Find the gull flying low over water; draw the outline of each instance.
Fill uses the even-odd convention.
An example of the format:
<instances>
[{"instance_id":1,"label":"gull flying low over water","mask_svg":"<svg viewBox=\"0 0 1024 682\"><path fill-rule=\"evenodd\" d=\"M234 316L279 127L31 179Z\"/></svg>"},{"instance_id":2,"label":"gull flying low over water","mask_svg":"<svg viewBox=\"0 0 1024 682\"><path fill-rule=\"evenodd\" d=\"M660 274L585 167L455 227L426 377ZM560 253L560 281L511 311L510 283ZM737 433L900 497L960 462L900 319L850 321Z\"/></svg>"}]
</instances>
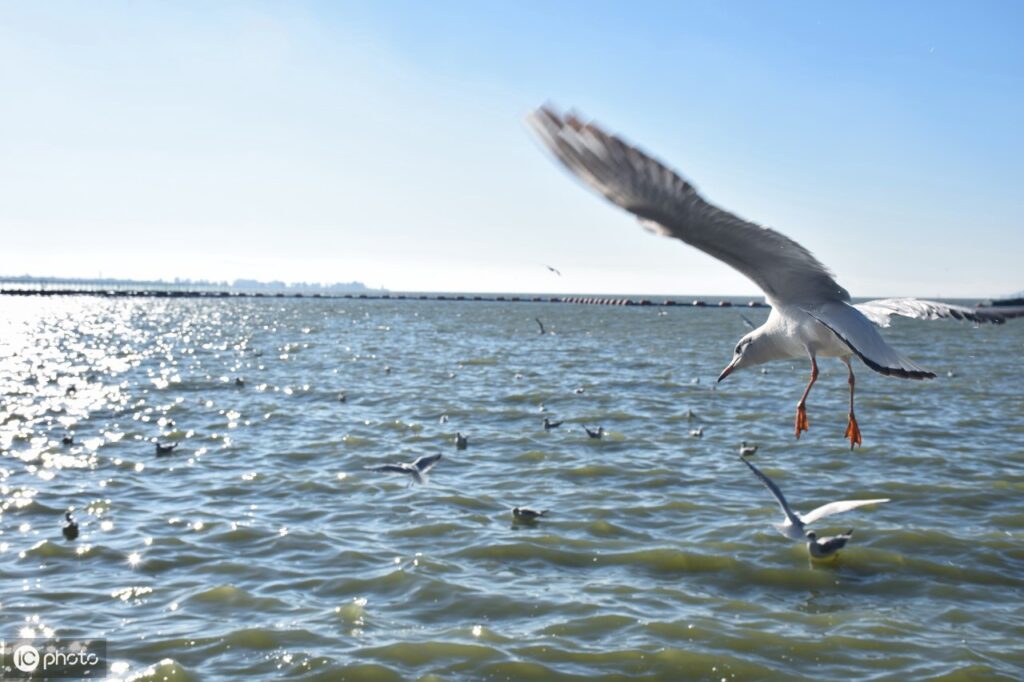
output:
<instances>
[{"instance_id":1,"label":"gull flying low over water","mask_svg":"<svg viewBox=\"0 0 1024 682\"><path fill-rule=\"evenodd\" d=\"M442 453L432 455L422 456L418 458L411 463L405 463L389 464L364 467L368 470L392 473L398 473L410 475L413 481L420 483L425 483L427 479L427 474L442 458Z\"/></svg>"},{"instance_id":2,"label":"gull flying low over water","mask_svg":"<svg viewBox=\"0 0 1024 682\"><path fill-rule=\"evenodd\" d=\"M792 510L782 492L773 481L745 458L740 458L761 481L778 501L784 515L783 523L773 525L781 533L788 538L799 541L807 541L809 550L814 557L817 550L826 551L822 556L828 556L845 545L852 531L834 538L817 538L813 532L807 530L807 526L825 517L855 509L863 506L889 502L888 498L862 500L848 500L832 502L821 506L804 515Z\"/></svg>"},{"instance_id":3,"label":"gull flying low over water","mask_svg":"<svg viewBox=\"0 0 1024 682\"><path fill-rule=\"evenodd\" d=\"M885 343L875 326L886 327L892 314L921 319L955 318L979 322L1003 323L1002 316L941 303L905 298L879 300L853 305L849 293L834 280L832 273L805 248L779 232L744 220L705 201L693 186L664 164L594 124L545 106L528 115L528 123L559 161L583 182L615 204L635 215L645 228L660 235L677 238L737 269L762 289L772 310L766 322L740 339L729 365L720 373L719 382L734 371L774 360L807 357L811 365L810 380L797 406L795 437L809 428L805 405L808 393L818 377L817 357L837 357L847 365L850 403L846 433L851 449L862 441L854 410L854 374L849 360L856 355L871 369L886 375L910 379L929 379L935 377Z\"/></svg>"}]
</instances>

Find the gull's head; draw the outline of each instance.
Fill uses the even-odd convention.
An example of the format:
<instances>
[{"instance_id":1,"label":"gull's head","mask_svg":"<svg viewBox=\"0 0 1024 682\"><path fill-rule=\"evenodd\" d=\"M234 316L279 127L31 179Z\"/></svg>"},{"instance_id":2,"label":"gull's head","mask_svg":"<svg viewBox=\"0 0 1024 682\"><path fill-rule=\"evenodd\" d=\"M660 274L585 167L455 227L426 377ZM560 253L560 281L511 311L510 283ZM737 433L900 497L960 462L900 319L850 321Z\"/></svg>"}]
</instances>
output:
<instances>
[{"instance_id":1,"label":"gull's head","mask_svg":"<svg viewBox=\"0 0 1024 682\"><path fill-rule=\"evenodd\" d=\"M817 538L816 533L813 531L807 531L806 533L806 537L809 542L816 542Z\"/></svg>"},{"instance_id":2,"label":"gull's head","mask_svg":"<svg viewBox=\"0 0 1024 682\"><path fill-rule=\"evenodd\" d=\"M728 376L734 371L757 363L752 360L753 353L748 354L749 349L756 343L756 332L751 332L740 339L735 349L732 360L721 373L717 381L720 382Z\"/></svg>"}]
</instances>

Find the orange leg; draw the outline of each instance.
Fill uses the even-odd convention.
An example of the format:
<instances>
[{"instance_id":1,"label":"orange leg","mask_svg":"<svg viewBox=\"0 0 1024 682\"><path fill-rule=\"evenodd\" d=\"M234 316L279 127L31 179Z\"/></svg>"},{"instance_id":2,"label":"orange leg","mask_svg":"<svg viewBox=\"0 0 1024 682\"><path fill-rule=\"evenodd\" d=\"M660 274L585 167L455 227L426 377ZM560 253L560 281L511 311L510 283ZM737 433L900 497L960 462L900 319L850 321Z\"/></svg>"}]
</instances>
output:
<instances>
[{"instance_id":1,"label":"orange leg","mask_svg":"<svg viewBox=\"0 0 1024 682\"><path fill-rule=\"evenodd\" d=\"M850 388L850 398L849 419L845 434L845 437L849 439L851 451L855 445L862 445L861 433L854 413L854 400L855 380L851 365L847 359L846 363L848 368L848 381Z\"/></svg>"},{"instance_id":2,"label":"orange leg","mask_svg":"<svg viewBox=\"0 0 1024 682\"><path fill-rule=\"evenodd\" d=\"M798 440L802 431L807 431L809 428L809 422L807 417L805 405L807 397L811 389L818 377L819 373L815 358L812 354L811 359L811 366L812 370L810 380L797 406L797 410L795 424L795 435Z\"/></svg>"}]
</instances>

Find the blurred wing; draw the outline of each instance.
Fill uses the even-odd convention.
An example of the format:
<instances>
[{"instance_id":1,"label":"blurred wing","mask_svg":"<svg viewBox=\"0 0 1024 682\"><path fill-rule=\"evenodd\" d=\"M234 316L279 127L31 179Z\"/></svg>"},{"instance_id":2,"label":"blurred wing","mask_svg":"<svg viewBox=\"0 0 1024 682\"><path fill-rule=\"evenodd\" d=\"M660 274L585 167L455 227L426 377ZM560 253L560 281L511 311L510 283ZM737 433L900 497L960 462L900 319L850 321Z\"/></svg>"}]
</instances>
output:
<instances>
[{"instance_id":1,"label":"blurred wing","mask_svg":"<svg viewBox=\"0 0 1024 682\"><path fill-rule=\"evenodd\" d=\"M781 490L775 485L773 481L764 474L755 466L745 459L741 457L741 461L743 461L771 492L778 502L789 523L795 525L799 526L801 521L800 517L791 510Z\"/></svg>"},{"instance_id":2,"label":"blurred wing","mask_svg":"<svg viewBox=\"0 0 1024 682\"><path fill-rule=\"evenodd\" d=\"M849 301L849 294L835 282L831 273L808 250L779 232L746 221L705 201L691 184L663 164L592 123L584 123L572 115L564 116L544 106L528 116L527 121L544 143L566 168L613 203L637 216L644 227L660 235L675 237L730 265L756 283L768 297L778 301L803 302L827 300Z\"/></svg>"},{"instance_id":3,"label":"blurred wing","mask_svg":"<svg viewBox=\"0 0 1024 682\"><path fill-rule=\"evenodd\" d=\"M799 515L802 521L808 525L828 516L852 510L863 506L884 503L889 501L888 497L883 499L855 500L837 501L821 506L806 514Z\"/></svg>"},{"instance_id":4,"label":"blurred wing","mask_svg":"<svg viewBox=\"0 0 1024 682\"><path fill-rule=\"evenodd\" d=\"M909 318L926 320L947 319L965 320L977 323L1003 324L1006 319L999 314L971 309L967 307L913 298L889 298L869 301L853 305L872 322L882 328L890 326L892 315L897 315Z\"/></svg>"},{"instance_id":5,"label":"blurred wing","mask_svg":"<svg viewBox=\"0 0 1024 682\"><path fill-rule=\"evenodd\" d=\"M934 378L935 374L920 367L888 345L878 332L876 328L858 308L842 302L827 302L816 307L803 310L827 327L861 359L869 368L886 375L912 379L927 379Z\"/></svg>"},{"instance_id":6,"label":"blurred wing","mask_svg":"<svg viewBox=\"0 0 1024 682\"><path fill-rule=\"evenodd\" d=\"M410 469L409 465L403 464L387 464L383 465L366 467L366 469L375 471L395 473L409 473Z\"/></svg>"},{"instance_id":7,"label":"blurred wing","mask_svg":"<svg viewBox=\"0 0 1024 682\"><path fill-rule=\"evenodd\" d=\"M415 460L412 465L417 471L424 474L431 470L442 457L441 453L433 455L420 457Z\"/></svg>"}]
</instances>

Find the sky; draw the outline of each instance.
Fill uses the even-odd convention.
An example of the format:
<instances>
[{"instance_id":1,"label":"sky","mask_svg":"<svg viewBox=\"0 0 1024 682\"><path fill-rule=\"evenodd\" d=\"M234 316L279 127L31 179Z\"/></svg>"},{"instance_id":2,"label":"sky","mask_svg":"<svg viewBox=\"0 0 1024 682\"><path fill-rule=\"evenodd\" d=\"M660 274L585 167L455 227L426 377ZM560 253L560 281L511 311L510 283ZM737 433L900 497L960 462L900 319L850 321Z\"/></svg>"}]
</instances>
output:
<instances>
[{"instance_id":1,"label":"sky","mask_svg":"<svg viewBox=\"0 0 1024 682\"><path fill-rule=\"evenodd\" d=\"M1016 2L750 2L735 0L537 2L7 2L0 2L0 275L351 281L402 291L537 292L760 296L757 287L727 266L680 242L649 235L634 220L570 178L531 137L523 116L544 102L577 110L662 159L696 185L707 199L749 220L778 229L814 252L854 296L990 297L1024 289L1024 131L1024 4Z\"/></svg>"}]
</instances>

